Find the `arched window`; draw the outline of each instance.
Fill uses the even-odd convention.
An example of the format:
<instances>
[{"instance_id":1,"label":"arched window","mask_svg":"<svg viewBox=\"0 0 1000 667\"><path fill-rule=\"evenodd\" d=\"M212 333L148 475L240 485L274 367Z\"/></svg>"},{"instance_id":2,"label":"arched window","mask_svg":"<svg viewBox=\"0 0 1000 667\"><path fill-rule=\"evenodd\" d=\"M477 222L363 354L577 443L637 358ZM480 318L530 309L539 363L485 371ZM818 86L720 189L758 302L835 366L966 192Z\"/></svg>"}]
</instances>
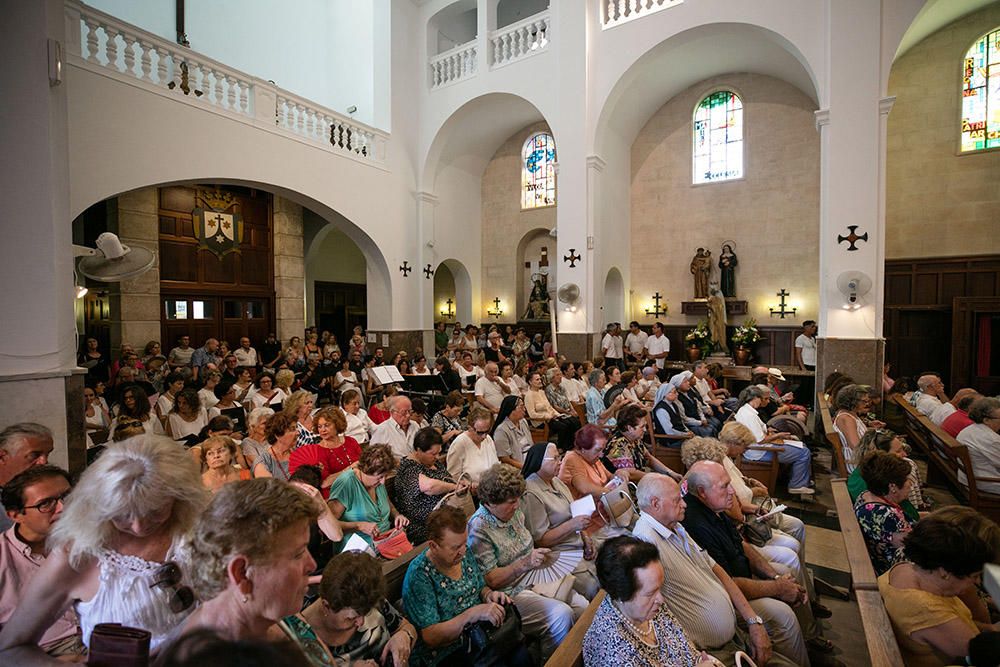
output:
<instances>
[{"instance_id":1,"label":"arched window","mask_svg":"<svg viewBox=\"0 0 1000 667\"><path fill-rule=\"evenodd\" d=\"M554 205L556 201L556 180L555 171L556 151L553 137L547 133L538 133L533 135L525 142L522 152L522 208L533 208Z\"/></svg>"},{"instance_id":2,"label":"arched window","mask_svg":"<svg viewBox=\"0 0 1000 667\"><path fill-rule=\"evenodd\" d=\"M694 116L693 139L693 183L697 184L743 178L743 132L742 103L738 95L731 91L719 91L706 96L697 106Z\"/></svg>"},{"instance_id":3,"label":"arched window","mask_svg":"<svg viewBox=\"0 0 1000 667\"><path fill-rule=\"evenodd\" d=\"M967 152L1000 147L1000 27L977 40L965 55L963 70L961 145L961 152Z\"/></svg>"}]
</instances>

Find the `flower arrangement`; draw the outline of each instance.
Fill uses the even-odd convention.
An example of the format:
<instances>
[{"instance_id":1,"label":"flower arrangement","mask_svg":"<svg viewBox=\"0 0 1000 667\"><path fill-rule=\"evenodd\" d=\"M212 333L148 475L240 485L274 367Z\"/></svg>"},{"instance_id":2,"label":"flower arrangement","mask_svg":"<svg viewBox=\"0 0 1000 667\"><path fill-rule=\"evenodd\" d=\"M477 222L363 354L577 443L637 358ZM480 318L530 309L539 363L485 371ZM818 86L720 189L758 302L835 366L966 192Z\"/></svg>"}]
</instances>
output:
<instances>
[{"instance_id":1,"label":"flower arrangement","mask_svg":"<svg viewBox=\"0 0 1000 667\"><path fill-rule=\"evenodd\" d=\"M703 320L684 337L689 347L696 347L701 349L703 355L709 354L713 345L707 323L708 322Z\"/></svg>"},{"instance_id":2,"label":"flower arrangement","mask_svg":"<svg viewBox=\"0 0 1000 667\"><path fill-rule=\"evenodd\" d=\"M755 319L750 318L743 324L737 327L732 337L732 342L737 346L751 347L762 338L757 328Z\"/></svg>"}]
</instances>

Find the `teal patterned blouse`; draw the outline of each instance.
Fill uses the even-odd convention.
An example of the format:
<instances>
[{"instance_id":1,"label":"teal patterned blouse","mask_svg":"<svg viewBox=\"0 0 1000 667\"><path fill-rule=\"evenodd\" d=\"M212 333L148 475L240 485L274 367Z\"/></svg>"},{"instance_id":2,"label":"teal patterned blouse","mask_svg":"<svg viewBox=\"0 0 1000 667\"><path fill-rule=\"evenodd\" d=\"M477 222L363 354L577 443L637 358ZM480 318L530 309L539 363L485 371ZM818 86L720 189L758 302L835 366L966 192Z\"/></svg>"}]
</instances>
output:
<instances>
[{"instance_id":1,"label":"teal patterned blouse","mask_svg":"<svg viewBox=\"0 0 1000 667\"><path fill-rule=\"evenodd\" d=\"M450 620L470 608L481 603L480 594L486 585L477 561L470 551L466 552L461 564L462 576L457 581L440 572L429 559L425 550L409 564L403 583L402 594L405 615L418 630ZM416 666L437 664L461 646L459 641L433 650L420 639L411 653L410 664Z\"/></svg>"},{"instance_id":2,"label":"teal patterned blouse","mask_svg":"<svg viewBox=\"0 0 1000 667\"><path fill-rule=\"evenodd\" d=\"M525 517L520 509L516 510L510 521L502 522L491 513L485 505L481 505L468 522L468 548L474 555L484 573L489 572L499 567L505 567L530 553L533 548L533 538L525 523ZM501 590L512 597L527 588L521 578Z\"/></svg>"}]
</instances>

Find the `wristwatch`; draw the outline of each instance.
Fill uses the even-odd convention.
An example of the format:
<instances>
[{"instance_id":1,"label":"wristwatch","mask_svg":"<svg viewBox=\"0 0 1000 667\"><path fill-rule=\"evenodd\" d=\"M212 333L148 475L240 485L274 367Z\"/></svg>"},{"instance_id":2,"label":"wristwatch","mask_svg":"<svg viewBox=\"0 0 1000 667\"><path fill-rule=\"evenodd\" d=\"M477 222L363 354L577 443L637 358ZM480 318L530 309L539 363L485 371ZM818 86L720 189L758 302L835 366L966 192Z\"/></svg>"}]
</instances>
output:
<instances>
[{"instance_id":1,"label":"wristwatch","mask_svg":"<svg viewBox=\"0 0 1000 667\"><path fill-rule=\"evenodd\" d=\"M758 615L756 616L750 617L746 619L747 626L758 625L764 625L764 620Z\"/></svg>"}]
</instances>

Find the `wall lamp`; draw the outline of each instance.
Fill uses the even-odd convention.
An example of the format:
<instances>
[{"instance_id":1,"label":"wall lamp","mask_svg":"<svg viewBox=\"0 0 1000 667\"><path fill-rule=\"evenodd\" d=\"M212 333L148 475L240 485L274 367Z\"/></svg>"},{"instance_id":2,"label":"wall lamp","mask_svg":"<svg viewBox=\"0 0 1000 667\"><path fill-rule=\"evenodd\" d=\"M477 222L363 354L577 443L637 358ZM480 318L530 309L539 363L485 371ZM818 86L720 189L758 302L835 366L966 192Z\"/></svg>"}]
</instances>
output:
<instances>
[{"instance_id":1,"label":"wall lamp","mask_svg":"<svg viewBox=\"0 0 1000 667\"><path fill-rule=\"evenodd\" d=\"M501 301L499 297L495 297L493 301L494 306L494 310L487 310L487 314L498 319L503 315L503 311L500 306L501 306Z\"/></svg>"},{"instance_id":2,"label":"wall lamp","mask_svg":"<svg viewBox=\"0 0 1000 667\"><path fill-rule=\"evenodd\" d=\"M667 314L666 305L661 310L660 303L663 298L663 296L657 291L652 297L654 304L652 310L648 307L644 309L647 316L658 318Z\"/></svg>"},{"instance_id":3,"label":"wall lamp","mask_svg":"<svg viewBox=\"0 0 1000 667\"><path fill-rule=\"evenodd\" d=\"M769 308L770 316L778 316L783 319L790 315L794 317L798 308L793 307L789 310L786 309L787 305L786 298L791 295L783 288L775 295L780 298L780 302L776 310L774 307Z\"/></svg>"},{"instance_id":4,"label":"wall lamp","mask_svg":"<svg viewBox=\"0 0 1000 667\"><path fill-rule=\"evenodd\" d=\"M441 309L440 313L443 317L448 318L453 318L455 314L453 307L454 303L453 299L449 298L445 303L447 307Z\"/></svg>"}]
</instances>

